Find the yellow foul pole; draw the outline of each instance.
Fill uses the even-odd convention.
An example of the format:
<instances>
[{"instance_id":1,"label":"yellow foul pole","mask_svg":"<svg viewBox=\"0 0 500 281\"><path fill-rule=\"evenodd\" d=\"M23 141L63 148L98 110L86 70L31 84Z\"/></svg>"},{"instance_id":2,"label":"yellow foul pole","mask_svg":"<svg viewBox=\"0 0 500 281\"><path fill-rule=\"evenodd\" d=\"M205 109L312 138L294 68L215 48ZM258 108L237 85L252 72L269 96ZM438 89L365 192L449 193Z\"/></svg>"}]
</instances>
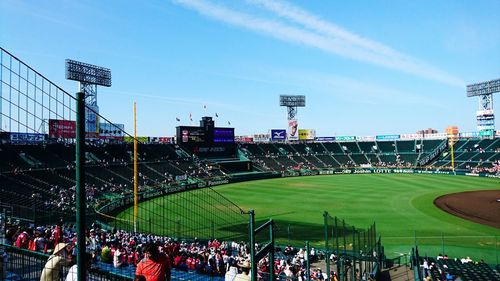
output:
<instances>
[{"instance_id":1,"label":"yellow foul pole","mask_svg":"<svg viewBox=\"0 0 500 281\"><path fill-rule=\"evenodd\" d=\"M136 124L136 102L134 102L134 178L134 228L134 232L137 232L137 226L138 206L138 179L137 158L137 145Z\"/></svg>"},{"instance_id":2,"label":"yellow foul pole","mask_svg":"<svg viewBox=\"0 0 500 281\"><path fill-rule=\"evenodd\" d=\"M452 170L454 171L455 166L454 165L454 139L452 139L450 143L451 145L451 162Z\"/></svg>"}]
</instances>

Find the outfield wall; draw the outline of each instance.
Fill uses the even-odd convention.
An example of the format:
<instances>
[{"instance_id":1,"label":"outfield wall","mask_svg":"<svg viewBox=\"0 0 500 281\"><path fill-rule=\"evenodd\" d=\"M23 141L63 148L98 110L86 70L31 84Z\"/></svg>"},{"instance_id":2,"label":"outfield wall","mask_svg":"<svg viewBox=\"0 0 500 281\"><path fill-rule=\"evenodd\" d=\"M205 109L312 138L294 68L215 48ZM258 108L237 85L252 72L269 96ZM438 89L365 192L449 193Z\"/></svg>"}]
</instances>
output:
<instances>
[{"instance_id":1,"label":"outfield wall","mask_svg":"<svg viewBox=\"0 0 500 281\"><path fill-rule=\"evenodd\" d=\"M500 178L500 176L486 173L473 173L462 171L451 171L431 170L427 170L399 168L353 168L349 169L345 169L325 170L318 171L317 175L323 175L346 174L402 174L434 174L457 175L472 176L477 177L481 177ZM310 173L304 174L309 175Z\"/></svg>"}]
</instances>

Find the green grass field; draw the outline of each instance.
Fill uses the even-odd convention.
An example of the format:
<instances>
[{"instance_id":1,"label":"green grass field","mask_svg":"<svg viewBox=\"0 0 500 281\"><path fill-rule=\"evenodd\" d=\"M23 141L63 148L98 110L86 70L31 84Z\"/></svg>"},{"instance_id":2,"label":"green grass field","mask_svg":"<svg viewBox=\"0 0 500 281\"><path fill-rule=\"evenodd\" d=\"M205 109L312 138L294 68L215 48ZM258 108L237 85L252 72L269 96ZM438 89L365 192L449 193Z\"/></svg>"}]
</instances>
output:
<instances>
[{"instance_id":1,"label":"green grass field","mask_svg":"<svg viewBox=\"0 0 500 281\"><path fill-rule=\"evenodd\" d=\"M500 180L488 178L475 178L462 176L430 175L370 174L366 175L345 175L298 177L253 181L220 186L213 188L245 210L254 209L259 222L273 217L278 226L278 243L292 243L300 246L307 239L320 248L323 243L323 212L327 211L332 215L344 219L350 224L360 228L367 228L371 223L375 222L387 255L393 257L410 251L416 240L422 254L426 253L433 256L443 251L450 256L455 257L470 256L477 259L482 258L491 263L495 263L500 249L500 229L482 225L459 218L442 211L433 205L433 200L437 197L445 194L469 190L500 189ZM144 209L146 205L154 205L154 209L161 208L168 211L170 203L164 204L165 200L157 199L140 204ZM120 214L122 218L130 216L131 208ZM206 225L206 220L201 216L198 225ZM242 228L235 227L234 231L246 231ZM156 215L156 219L162 219Z\"/></svg>"}]
</instances>

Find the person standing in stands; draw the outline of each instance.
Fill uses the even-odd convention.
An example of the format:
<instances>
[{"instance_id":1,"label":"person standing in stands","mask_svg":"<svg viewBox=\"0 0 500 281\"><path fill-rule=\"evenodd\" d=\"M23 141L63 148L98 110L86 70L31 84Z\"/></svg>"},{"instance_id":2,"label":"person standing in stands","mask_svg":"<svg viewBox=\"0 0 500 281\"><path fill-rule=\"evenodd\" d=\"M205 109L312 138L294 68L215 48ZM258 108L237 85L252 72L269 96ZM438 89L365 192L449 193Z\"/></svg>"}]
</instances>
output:
<instances>
[{"instance_id":1,"label":"person standing in stands","mask_svg":"<svg viewBox=\"0 0 500 281\"><path fill-rule=\"evenodd\" d=\"M69 270L67 275L65 281L76 281L79 279L77 278L78 272L78 268L77 264L74 264ZM91 267L92 259L92 255L89 253L85 253L85 258L84 262L85 268L85 280L89 280L89 272L88 272Z\"/></svg>"},{"instance_id":2,"label":"person standing in stands","mask_svg":"<svg viewBox=\"0 0 500 281\"><path fill-rule=\"evenodd\" d=\"M237 274L238 276L237 262L235 259L231 258L229 262L229 268L226 273L225 276L225 281L233 281L235 278Z\"/></svg>"},{"instance_id":3,"label":"person standing in stands","mask_svg":"<svg viewBox=\"0 0 500 281\"><path fill-rule=\"evenodd\" d=\"M28 249L30 238L30 237L27 231L25 230L18 235L15 244L15 246L20 248L27 249Z\"/></svg>"},{"instance_id":4,"label":"person standing in stands","mask_svg":"<svg viewBox=\"0 0 500 281\"><path fill-rule=\"evenodd\" d=\"M61 242L63 242L63 234L62 227L63 223L61 218L56 225L52 233L52 239L54 243L54 245L58 245Z\"/></svg>"},{"instance_id":5,"label":"person standing in stands","mask_svg":"<svg viewBox=\"0 0 500 281\"><path fill-rule=\"evenodd\" d=\"M149 243L145 248L145 258L138 263L135 275L143 275L146 279L146 281L171 281L171 275L170 260L167 255L160 253L157 245L153 243Z\"/></svg>"},{"instance_id":6,"label":"person standing in stands","mask_svg":"<svg viewBox=\"0 0 500 281\"><path fill-rule=\"evenodd\" d=\"M47 261L43 269L41 274L40 281L52 281L61 280L60 276L62 271L61 269L62 267L70 264L71 260L71 256L67 247L67 244L63 243L60 243L56 245L52 254Z\"/></svg>"},{"instance_id":7,"label":"person standing in stands","mask_svg":"<svg viewBox=\"0 0 500 281\"><path fill-rule=\"evenodd\" d=\"M242 273L236 275L234 281L249 281L251 280L250 273L251 265L249 261L245 261L241 264L239 264L240 270L241 268Z\"/></svg>"}]
</instances>

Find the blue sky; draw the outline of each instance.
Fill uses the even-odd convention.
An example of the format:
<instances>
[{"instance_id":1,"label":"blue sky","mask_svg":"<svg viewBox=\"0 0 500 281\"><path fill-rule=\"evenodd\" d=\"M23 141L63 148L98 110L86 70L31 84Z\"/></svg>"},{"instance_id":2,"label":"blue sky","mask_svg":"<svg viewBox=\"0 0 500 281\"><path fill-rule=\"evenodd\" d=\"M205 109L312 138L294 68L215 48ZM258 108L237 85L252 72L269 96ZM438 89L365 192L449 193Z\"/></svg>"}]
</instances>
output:
<instances>
[{"instance_id":1,"label":"blue sky","mask_svg":"<svg viewBox=\"0 0 500 281\"><path fill-rule=\"evenodd\" d=\"M101 1L36 1L2 0L0 4L0 45L70 92L76 91L76 83L64 80L64 60L68 58L112 68L113 84L112 88L100 88L98 100L101 114L116 123L124 123L127 131L131 133L133 101L138 103L138 135L173 136L177 125L190 125L189 114L193 114L194 124L204 115L219 115L215 125L226 126L229 120L238 135L248 135L286 127L286 109L279 106L279 95L306 95L306 107L298 109L299 128L316 129L318 136L369 135L411 133L429 127L442 131L449 125L457 125L461 131L474 131L476 127L475 115L478 105L477 98L466 98L465 84L500 78L500 0L460 1L454 0L432 1L313 1L237 0L227 1L205 0ZM500 115L500 107L496 101L495 110Z\"/></svg>"}]
</instances>

